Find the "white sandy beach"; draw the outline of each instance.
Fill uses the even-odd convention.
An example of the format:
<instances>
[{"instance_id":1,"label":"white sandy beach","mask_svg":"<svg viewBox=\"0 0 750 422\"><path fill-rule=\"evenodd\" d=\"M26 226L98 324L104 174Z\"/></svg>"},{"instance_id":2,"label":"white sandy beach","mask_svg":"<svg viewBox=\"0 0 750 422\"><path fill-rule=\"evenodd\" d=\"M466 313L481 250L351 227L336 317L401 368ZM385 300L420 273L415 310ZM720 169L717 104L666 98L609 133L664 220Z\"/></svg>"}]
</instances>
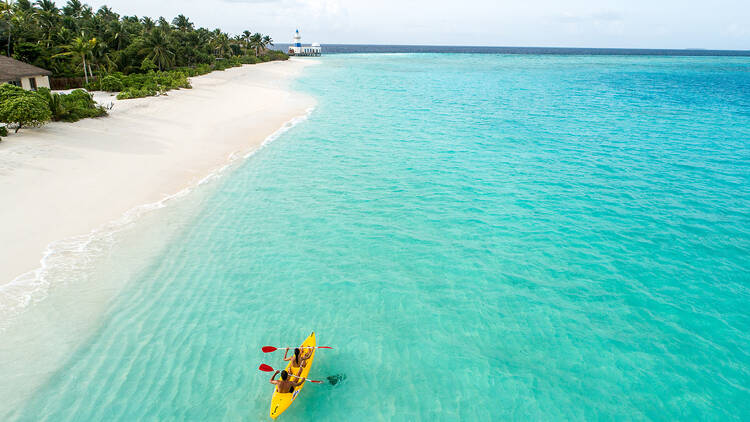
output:
<instances>
[{"instance_id":1,"label":"white sandy beach","mask_svg":"<svg viewBox=\"0 0 750 422\"><path fill-rule=\"evenodd\" d=\"M43 252L49 243L90 232L137 206L158 201L194 183L225 163L236 153L246 153L255 149L270 135L291 119L304 114L315 103L311 97L288 90L289 83L309 61L291 60L239 67L192 78L193 89L168 92L168 96L116 101L108 117L84 120L74 123L50 123L41 128L24 129L0 141L0 240L0 288L18 276L39 267ZM97 101L107 101L106 94L97 94Z\"/></svg>"}]
</instances>

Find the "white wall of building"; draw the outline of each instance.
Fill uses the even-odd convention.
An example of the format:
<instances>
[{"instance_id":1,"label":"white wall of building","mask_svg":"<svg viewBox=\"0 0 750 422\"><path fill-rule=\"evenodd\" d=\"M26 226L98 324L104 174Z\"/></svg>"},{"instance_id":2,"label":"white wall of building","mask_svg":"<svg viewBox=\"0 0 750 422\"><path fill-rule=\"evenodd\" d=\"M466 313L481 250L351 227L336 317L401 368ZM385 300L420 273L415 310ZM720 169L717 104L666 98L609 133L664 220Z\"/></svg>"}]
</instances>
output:
<instances>
[{"instance_id":1,"label":"white wall of building","mask_svg":"<svg viewBox=\"0 0 750 422\"><path fill-rule=\"evenodd\" d=\"M44 87L46 88L50 88L49 78L46 76L36 76L32 77L26 77L21 79L21 85L24 90L29 90L33 89L31 81L33 79L36 84L36 88Z\"/></svg>"}]
</instances>

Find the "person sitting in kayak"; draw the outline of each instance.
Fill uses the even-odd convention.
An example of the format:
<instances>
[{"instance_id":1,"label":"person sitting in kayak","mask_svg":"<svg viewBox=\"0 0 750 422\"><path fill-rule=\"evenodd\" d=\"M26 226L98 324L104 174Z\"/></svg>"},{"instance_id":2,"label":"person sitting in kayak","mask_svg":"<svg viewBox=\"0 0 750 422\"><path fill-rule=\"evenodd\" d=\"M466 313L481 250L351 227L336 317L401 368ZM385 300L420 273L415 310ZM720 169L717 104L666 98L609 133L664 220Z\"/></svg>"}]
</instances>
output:
<instances>
[{"instance_id":1,"label":"person sitting in kayak","mask_svg":"<svg viewBox=\"0 0 750 422\"><path fill-rule=\"evenodd\" d=\"M306 362L312 355L314 349L309 349L305 355L301 356L301 352L299 348L294 348L294 356L290 357L287 357L288 351L291 349L287 348L284 357L284 361L292 361L291 368L290 368L293 375L296 368L298 368L296 375L299 376L301 375L303 367L306 366Z\"/></svg>"},{"instance_id":2,"label":"person sitting in kayak","mask_svg":"<svg viewBox=\"0 0 750 422\"><path fill-rule=\"evenodd\" d=\"M305 377L299 378L299 381L295 382L289 379L289 375L286 370L279 371L277 370L272 376L269 383L277 385L277 391L281 393L293 393L295 387L302 385L305 381ZM275 377L280 373L281 375L281 380L275 380Z\"/></svg>"}]
</instances>

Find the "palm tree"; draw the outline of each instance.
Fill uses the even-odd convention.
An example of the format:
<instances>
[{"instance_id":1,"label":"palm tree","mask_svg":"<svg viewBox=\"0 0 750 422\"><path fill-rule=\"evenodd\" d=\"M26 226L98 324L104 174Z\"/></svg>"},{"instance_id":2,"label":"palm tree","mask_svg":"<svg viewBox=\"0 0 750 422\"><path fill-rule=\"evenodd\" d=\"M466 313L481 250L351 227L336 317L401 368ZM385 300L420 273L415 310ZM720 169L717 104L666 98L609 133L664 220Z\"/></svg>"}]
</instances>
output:
<instances>
[{"instance_id":1,"label":"palm tree","mask_svg":"<svg viewBox=\"0 0 750 422\"><path fill-rule=\"evenodd\" d=\"M194 26L192 22L190 22L188 18L181 14L179 15L173 19L172 24L180 30L183 31L193 30Z\"/></svg>"},{"instance_id":2,"label":"palm tree","mask_svg":"<svg viewBox=\"0 0 750 422\"><path fill-rule=\"evenodd\" d=\"M146 54L148 58L155 62L161 71L171 65L174 54L169 48L168 40L163 29L159 28L159 29L151 31L145 39L145 47L141 52Z\"/></svg>"},{"instance_id":3,"label":"palm tree","mask_svg":"<svg viewBox=\"0 0 750 422\"><path fill-rule=\"evenodd\" d=\"M226 33L224 33L217 29L213 34L214 35L211 44L214 50L215 56L220 57L224 57L231 49L229 37Z\"/></svg>"},{"instance_id":4,"label":"palm tree","mask_svg":"<svg viewBox=\"0 0 750 422\"><path fill-rule=\"evenodd\" d=\"M155 26L156 25L154 21L149 17L143 17L141 21L145 33L150 32Z\"/></svg>"},{"instance_id":5,"label":"palm tree","mask_svg":"<svg viewBox=\"0 0 750 422\"><path fill-rule=\"evenodd\" d=\"M93 15L93 11L91 7L88 5L84 4L81 9L80 13L80 17L84 19L89 20L91 19Z\"/></svg>"},{"instance_id":6,"label":"palm tree","mask_svg":"<svg viewBox=\"0 0 750 422\"><path fill-rule=\"evenodd\" d=\"M0 2L0 13L2 16L2 18L5 22L8 29L7 48L7 56L10 57L12 25L13 13L11 0L8 0L4 2Z\"/></svg>"},{"instance_id":7,"label":"palm tree","mask_svg":"<svg viewBox=\"0 0 750 422\"><path fill-rule=\"evenodd\" d=\"M52 35L57 25L59 18L59 10L53 1L49 0L38 0L36 4L41 10L37 12L35 17L43 31L44 38L46 47L49 47L51 43Z\"/></svg>"},{"instance_id":8,"label":"palm tree","mask_svg":"<svg viewBox=\"0 0 750 422\"><path fill-rule=\"evenodd\" d=\"M78 0L69 0L66 4L62 9L62 11L65 16L74 17L76 18L80 16L83 10L83 4Z\"/></svg>"},{"instance_id":9,"label":"palm tree","mask_svg":"<svg viewBox=\"0 0 750 422\"><path fill-rule=\"evenodd\" d=\"M122 47L123 41L127 39L129 34L124 28L122 23L118 20L110 21L105 30L104 37L109 41L109 45L114 45L116 46L115 50L120 50Z\"/></svg>"},{"instance_id":10,"label":"palm tree","mask_svg":"<svg viewBox=\"0 0 750 422\"><path fill-rule=\"evenodd\" d=\"M250 38L250 46L255 49L256 56L258 56L261 48L263 47L263 38L261 34L259 33L254 33Z\"/></svg>"},{"instance_id":11,"label":"palm tree","mask_svg":"<svg viewBox=\"0 0 750 422\"><path fill-rule=\"evenodd\" d=\"M29 12L33 12L33 6L29 0L16 0L15 2L18 9L22 11ZM14 1L9 2L12 4L13 2Z\"/></svg>"},{"instance_id":12,"label":"palm tree","mask_svg":"<svg viewBox=\"0 0 750 422\"><path fill-rule=\"evenodd\" d=\"M56 14L60 11L59 10L53 0L38 0L35 4L43 11Z\"/></svg>"},{"instance_id":13,"label":"palm tree","mask_svg":"<svg viewBox=\"0 0 750 422\"><path fill-rule=\"evenodd\" d=\"M103 6L102 6L97 10L96 15L106 21L113 20L119 20L119 15L116 13L112 11L112 9L105 5Z\"/></svg>"},{"instance_id":14,"label":"palm tree","mask_svg":"<svg viewBox=\"0 0 750 422\"><path fill-rule=\"evenodd\" d=\"M63 27L58 30L54 37L56 44L61 45L67 45L71 43L73 38L73 34L67 27Z\"/></svg>"},{"instance_id":15,"label":"palm tree","mask_svg":"<svg viewBox=\"0 0 750 422\"><path fill-rule=\"evenodd\" d=\"M96 37L88 40L84 39L84 35L82 33L80 37L76 37L70 45L62 46L68 51L58 54L52 57L67 56L79 57L82 62L86 84L89 82L88 78L86 57L90 55L97 43Z\"/></svg>"},{"instance_id":16,"label":"palm tree","mask_svg":"<svg viewBox=\"0 0 750 422\"><path fill-rule=\"evenodd\" d=\"M101 73L102 68L107 72L112 72L117 70L117 63L113 60L112 55L107 52L111 50L110 49L107 43L99 41L96 45L92 52L92 61L95 62L97 70Z\"/></svg>"},{"instance_id":17,"label":"palm tree","mask_svg":"<svg viewBox=\"0 0 750 422\"><path fill-rule=\"evenodd\" d=\"M38 22L36 20L36 12L33 8L29 9L19 7L18 3L16 3L15 8L10 10L10 27L16 28L17 38L16 44L17 43L24 38L23 35L33 31L37 26ZM13 8L12 1L10 7Z\"/></svg>"},{"instance_id":18,"label":"palm tree","mask_svg":"<svg viewBox=\"0 0 750 422\"><path fill-rule=\"evenodd\" d=\"M159 28L168 33L171 28L171 26L169 22L163 17L159 17L158 22L158 24Z\"/></svg>"},{"instance_id":19,"label":"palm tree","mask_svg":"<svg viewBox=\"0 0 750 422\"><path fill-rule=\"evenodd\" d=\"M267 35L263 37L262 41L264 50L267 49L268 46L274 46L273 41L273 39L268 35Z\"/></svg>"}]
</instances>

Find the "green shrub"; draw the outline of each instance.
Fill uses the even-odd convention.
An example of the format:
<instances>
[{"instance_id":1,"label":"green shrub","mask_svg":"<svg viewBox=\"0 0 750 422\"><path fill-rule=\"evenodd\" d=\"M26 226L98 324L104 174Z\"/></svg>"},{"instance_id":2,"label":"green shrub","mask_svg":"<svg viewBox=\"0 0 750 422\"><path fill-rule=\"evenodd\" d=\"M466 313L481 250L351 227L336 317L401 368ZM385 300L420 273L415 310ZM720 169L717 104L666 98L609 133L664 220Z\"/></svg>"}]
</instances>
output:
<instances>
[{"instance_id":1,"label":"green shrub","mask_svg":"<svg viewBox=\"0 0 750 422\"><path fill-rule=\"evenodd\" d=\"M0 103L0 121L7 123L12 123L17 124L16 133L21 128L25 126L39 126L43 124L51 118L51 113L49 107L42 97L33 93L26 95L18 95Z\"/></svg>"},{"instance_id":2,"label":"green shrub","mask_svg":"<svg viewBox=\"0 0 750 422\"><path fill-rule=\"evenodd\" d=\"M0 86L0 104L1 104L10 99L18 96L22 96L27 94L29 92L17 86L5 83Z\"/></svg>"},{"instance_id":3,"label":"green shrub","mask_svg":"<svg viewBox=\"0 0 750 422\"><path fill-rule=\"evenodd\" d=\"M130 88L120 92L117 96L118 100L138 98L146 97L151 96L155 96L158 91L147 88Z\"/></svg>"},{"instance_id":4,"label":"green shrub","mask_svg":"<svg viewBox=\"0 0 750 422\"><path fill-rule=\"evenodd\" d=\"M173 71L178 71L182 73L188 77L193 77L203 75L211 72L212 70L211 65L205 64L200 64L194 67L182 67L174 69Z\"/></svg>"},{"instance_id":5,"label":"green shrub","mask_svg":"<svg viewBox=\"0 0 750 422\"><path fill-rule=\"evenodd\" d=\"M62 105L60 99L61 95L57 93L53 93L47 88L39 88L36 93L40 97L44 100L50 110L51 114L51 118L54 122L60 120L60 116L64 115L65 113L64 107Z\"/></svg>"},{"instance_id":6,"label":"green shrub","mask_svg":"<svg viewBox=\"0 0 750 422\"><path fill-rule=\"evenodd\" d=\"M102 90L100 81L97 79L84 84L84 88L88 91L98 91Z\"/></svg>"},{"instance_id":7,"label":"green shrub","mask_svg":"<svg viewBox=\"0 0 750 422\"><path fill-rule=\"evenodd\" d=\"M101 90L109 92L118 92L123 90L124 88L123 82L117 77L112 75L107 75L101 79L100 84Z\"/></svg>"},{"instance_id":8,"label":"green shrub","mask_svg":"<svg viewBox=\"0 0 750 422\"><path fill-rule=\"evenodd\" d=\"M106 115L106 111L94 101L92 95L84 90L77 89L66 95L59 95L60 107L62 114L58 116L57 120L72 122L87 118L98 117Z\"/></svg>"},{"instance_id":9,"label":"green shrub","mask_svg":"<svg viewBox=\"0 0 750 422\"><path fill-rule=\"evenodd\" d=\"M53 121L59 121L64 120L68 113L68 112L63 103L61 94L53 93L48 99L48 106L51 113L51 117Z\"/></svg>"},{"instance_id":10,"label":"green shrub","mask_svg":"<svg viewBox=\"0 0 750 422\"><path fill-rule=\"evenodd\" d=\"M146 57L142 62L140 68L142 71L146 71L155 70L158 68L156 64L150 58Z\"/></svg>"},{"instance_id":11,"label":"green shrub","mask_svg":"<svg viewBox=\"0 0 750 422\"><path fill-rule=\"evenodd\" d=\"M211 67L213 71L223 71L231 66L229 64L226 60L216 60Z\"/></svg>"},{"instance_id":12,"label":"green shrub","mask_svg":"<svg viewBox=\"0 0 750 422\"><path fill-rule=\"evenodd\" d=\"M270 55L273 59L273 60L284 61L289 60L290 56L287 54L281 51L272 51L271 50Z\"/></svg>"},{"instance_id":13,"label":"green shrub","mask_svg":"<svg viewBox=\"0 0 750 422\"><path fill-rule=\"evenodd\" d=\"M0 126L0 137L4 136L8 136L8 131L6 126Z\"/></svg>"},{"instance_id":14,"label":"green shrub","mask_svg":"<svg viewBox=\"0 0 750 422\"><path fill-rule=\"evenodd\" d=\"M43 87L39 87L36 92L38 96L39 94L42 98L46 99L51 95L51 91L49 88Z\"/></svg>"},{"instance_id":15,"label":"green shrub","mask_svg":"<svg viewBox=\"0 0 750 422\"><path fill-rule=\"evenodd\" d=\"M211 69L210 65L206 64L200 64L195 68L196 74L195 76L207 74L211 72Z\"/></svg>"},{"instance_id":16,"label":"green shrub","mask_svg":"<svg viewBox=\"0 0 750 422\"><path fill-rule=\"evenodd\" d=\"M67 94L67 95L78 100L80 100L89 103L94 103L93 98L93 94L90 93L83 89L76 89Z\"/></svg>"},{"instance_id":17,"label":"green shrub","mask_svg":"<svg viewBox=\"0 0 750 422\"><path fill-rule=\"evenodd\" d=\"M92 95L84 90L77 89L68 94L51 93L40 90L37 95L43 99L47 105L53 121L75 122L84 118L97 117L103 116L107 114L106 110L95 102Z\"/></svg>"},{"instance_id":18,"label":"green shrub","mask_svg":"<svg viewBox=\"0 0 750 422\"><path fill-rule=\"evenodd\" d=\"M0 86L0 121L7 123L18 124L16 131L24 126L35 126L40 125L49 120L51 116L50 110L47 106L47 102L50 95L50 89L41 87L38 92L27 91L14 85L6 84Z\"/></svg>"},{"instance_id":19,"label":"green shrub","mask_svg":"<svg viewBox=\"0 0 750 422\"><path fill-rule=\"evenodd\" d=\"M106 110L102 107L98 105L94 105L93 107L83 108L74 108L69 110L68 113L62 120L68 122L74 122L86 118L90 118L99 117L107 115Z\"/></svg>"},{"instance_id":20,"label":"green shrub","mask_svg":"<svg viewBox=\"0 0 750 422\"><path fill-rule=\"evenodd\" d=\"M163 93L170 90L174 90L184 88L192 88L188 80L188 75L198 70L194 69L184 68L180 70L164 71L150 71L145 74L132 74L120 77L124 88L116 98L123 99L138 98L155 95L158 93Z\"/></svg>"}]
</instances>

